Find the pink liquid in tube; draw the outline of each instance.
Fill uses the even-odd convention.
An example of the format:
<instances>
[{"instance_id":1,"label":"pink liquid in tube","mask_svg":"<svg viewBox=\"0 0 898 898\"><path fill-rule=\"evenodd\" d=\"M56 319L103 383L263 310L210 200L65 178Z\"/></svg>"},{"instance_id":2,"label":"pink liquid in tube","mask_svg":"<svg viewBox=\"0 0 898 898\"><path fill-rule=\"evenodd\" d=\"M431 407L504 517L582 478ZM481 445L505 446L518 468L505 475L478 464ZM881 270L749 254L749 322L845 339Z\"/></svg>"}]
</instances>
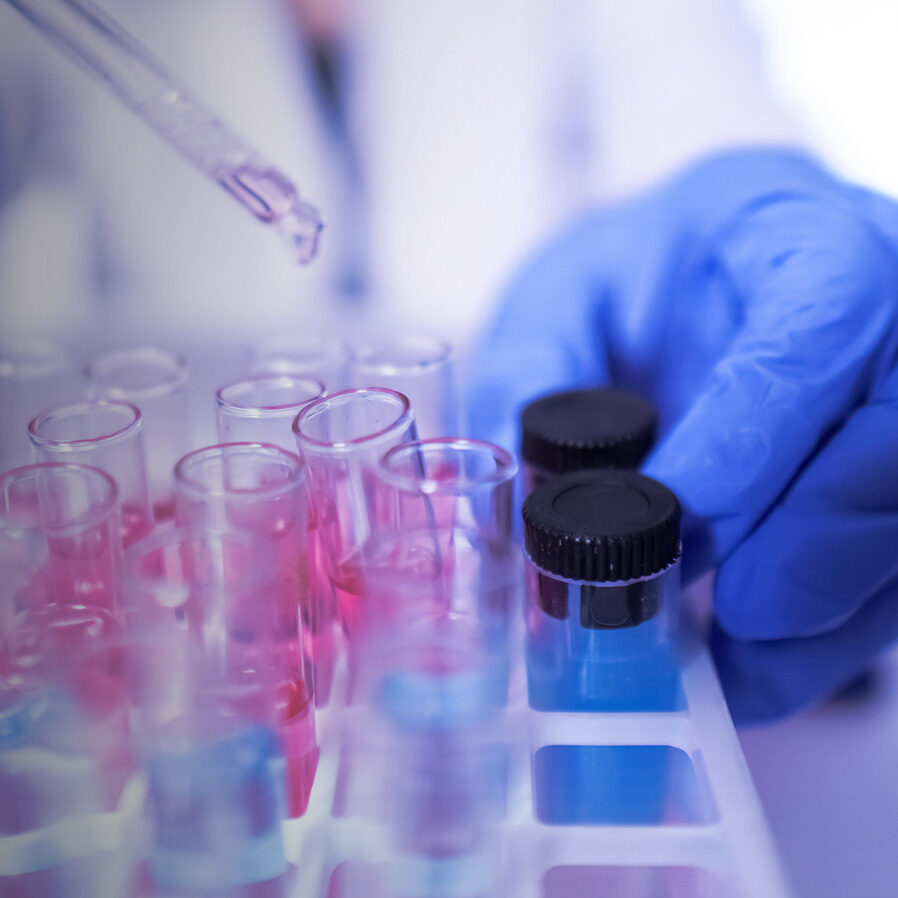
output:
<instances>
[{"instance_id":1,"label":"pink liquid in tube","mask_svg":"<svg viewBox=\"0 0 898 898\"><path fill-rule=\"evenodd\" d=\"M19 468L0 477L0 555L5 573L0 592L5 618L0 639L0 690L26 697L54 690L66 695L80 721L77 731L80 750L99 761L108 802L114 803L132 768L127 696L118 643L122 627L119 574L121 550L115 483L100 470L77 464L51 463Z\"/></svg>"},{"instance_id":2,"label":"pink liquid in tube","mask_svg":"<svg viewBox=\"0 0 898 898\"><path fill-rule=\"evenodd\" d=\"M309 404L325 394L325 386L319 381L307 376L279 373L252 377L226 385L217 391L216 397L218 433L221 442L247 441L272 444L294 454L295 448L291 426L298 413ZM341 649L339 623L329 583L321 568L321 551L315 512L309 504L305 525L306 534L302 541L306 547L307 573L300 587L303 639L302 650L305 658L316 705L326 705L329 698L336 656Z\"/></svg>"},{"instance_id":3,"label":"pink liquid in tube","mask_svg":"<svg viewBox=\"0 0 898 898\"><path fill-rule=\"evenodd\" d=\"M288 815L293 818L302 816L306 810L317 767L319 752L316 736L314 710L309 691L302 679L281 684L278 693L279 736L287 767L286 776L287 806Z\"/></svg>"},{"instance_id":4,"label":"pink liquid in tube","mask_svg":"<svg viewBox=\"0 0 898 898\"><path fill-rule=\"evenodd\" d=\"M365 619L365 587L363 577L369 560L361 553L368 542L379 533L390 532L393 511L382 503L375 475L377 459L391 447L415 438L414 417L406 397L392 390L378 389L357 389L339 392L311 403L299 414L293 426L296 442L306 466L320 552L320 569L332 582L345 633L351 640Z\"/></svg>"},{"instance_id":5,"label":"pink liquid in tube","mask_svg":"<svg viewBox=\"0 0 898 898\"><path fill-rule=\"evenodd\" d=\"M122 542L127 547L150 531L152 526L153 514L149 491L143 429L144 419L139 409L129 403L116 400L92 400L58 407L33 419L27 428L33 454L37 460L51 462L76 460L102 470L115 480L121 509Z\"/></svg>"},{"instance_id":6,"label":"pink liquid in tube","mask_svg":"<svg viewBox=\"0 0 898 898\"><path fill-rule=\"evenodd\" d=\"M175 468L176 523L196 528L213 536L232 530L247 535L265 547L264 583L236 605L228 637L237 651L242 642L245 649L268 654L273 664L270 704L277 706L279 739L287 767L290 812L294 817L304 812L318 755L310 749L315 745L314 716L311 686L314 674L311 657L304 657L303 618L308 619L311 631L315 632L310 586L311 576L308 549L308 521L302 468L296 455L269 444L231 443L201 449L184 457ZM259 631L260 621L264 622L265 631Z\"/></svg>"},{"instance_id":7,"label":"pink liquid in tube","mask_svg":"<svg viewBox=\"0 0 898 898\"><path fill-rule=\"evenodd\" d=\"M259 220L275 227L299 264L307 264L316 256L323 223L316 209L301 200L294 185L276 168L251 160L245 164L227 171L219 177L219 183L249 211Z\"/></svg>"}]
</instances>

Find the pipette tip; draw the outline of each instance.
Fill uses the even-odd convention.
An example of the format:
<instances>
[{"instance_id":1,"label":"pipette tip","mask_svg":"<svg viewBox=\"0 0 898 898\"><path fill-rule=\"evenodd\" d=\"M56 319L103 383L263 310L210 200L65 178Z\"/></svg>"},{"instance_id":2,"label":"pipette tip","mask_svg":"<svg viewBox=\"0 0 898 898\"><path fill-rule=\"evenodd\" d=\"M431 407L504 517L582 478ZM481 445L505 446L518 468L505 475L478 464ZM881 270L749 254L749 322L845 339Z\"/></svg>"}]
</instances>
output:
<instances>
[{"instance_id":1,"label":"pipette tip","mask_svg":"<svg viewBox=\"0 0 898 898\"><path fill-rule=\"evenodd\" d=\"M324 224L317 209L309 204L297 199L289 210L277 223L278 232L291 251L297 263L301 265L307 265L316 257Z\"/></svg>"}]
</instances>

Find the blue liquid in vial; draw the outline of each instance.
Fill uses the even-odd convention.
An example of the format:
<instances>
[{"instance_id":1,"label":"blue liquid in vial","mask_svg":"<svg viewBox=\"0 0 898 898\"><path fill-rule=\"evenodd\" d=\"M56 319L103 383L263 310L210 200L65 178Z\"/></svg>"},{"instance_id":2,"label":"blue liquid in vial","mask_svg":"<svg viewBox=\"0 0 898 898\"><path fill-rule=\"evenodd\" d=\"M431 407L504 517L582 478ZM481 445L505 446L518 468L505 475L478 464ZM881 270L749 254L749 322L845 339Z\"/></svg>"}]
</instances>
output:
<instances>
[{"instance_id":1,"label":"blue liquid in vial","mask_svg":"<svg viewBox=\"0 0 898 898\"><path fill-rule=\"evenodd\" d=\"M526 650L529 701L532 708L545 711L610 712L669 712L684 707L673 637L669 631L677 582L675 572L625 584L595 584L574 582L552 577L532 566L528 594L528 622ZM545 746L533 757L533 772L539 818L549 824L657 824L665 818L670 782L669 748L665 746Z\"/></svg>"},{"instance_id":2,"label":"blue liquid in vial","mask_svg":"<svg viewBox=\"0 0 898 898\"><path fill-rule=\"evenodd\" d=\"M672 711L684 707L676 656L664 602L671 599L663 594L665 575L628 585L595 585L556 579L533 569L534 582L530 591L526 648L529 702L533 709L551 711ZM651 616L634 626L628 625L627 604L641 601Z\"/></svg>"}]
</instances>

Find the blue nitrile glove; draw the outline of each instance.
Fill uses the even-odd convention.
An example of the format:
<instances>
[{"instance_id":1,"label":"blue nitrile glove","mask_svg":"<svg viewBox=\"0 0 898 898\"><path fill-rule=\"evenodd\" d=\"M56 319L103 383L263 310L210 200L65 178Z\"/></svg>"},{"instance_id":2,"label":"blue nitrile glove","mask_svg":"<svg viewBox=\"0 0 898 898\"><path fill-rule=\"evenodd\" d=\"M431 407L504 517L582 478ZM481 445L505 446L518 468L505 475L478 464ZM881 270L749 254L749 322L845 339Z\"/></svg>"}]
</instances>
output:
<instances>
[{"instance_id":1,"label":"blue nitrile glove","mask_svg":"<svg viewBox=\"0 0 898 898\"><path fill-rule=\"evenodd\" d=\"M565 386L610 383L635 389L658 404L663 437L644 469L679 493L686 512L684 561L687 578L717 566L713 647L734 716L741 723L780 715L827 694L855 675L898 633L898 204L840 182L799 152L755 149L713 156L638 201L591 215L542 249L514 279L494 324L474 356L471 385L474 434L513 446L520 406L537 394Z\"/></svg>"}]
</instances>

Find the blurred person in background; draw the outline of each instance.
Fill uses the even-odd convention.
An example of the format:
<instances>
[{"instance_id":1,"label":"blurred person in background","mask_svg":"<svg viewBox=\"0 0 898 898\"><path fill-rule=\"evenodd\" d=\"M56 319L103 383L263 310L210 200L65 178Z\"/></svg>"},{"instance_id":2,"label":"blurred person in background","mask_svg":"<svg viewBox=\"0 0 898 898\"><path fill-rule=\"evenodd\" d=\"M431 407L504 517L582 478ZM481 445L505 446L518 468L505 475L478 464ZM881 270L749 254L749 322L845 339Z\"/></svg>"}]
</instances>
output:
<instances>
[{"instance_id":1,"label":"blurred person in background","mask_svg":"<svg viewBox=\"0 0 898 898\"><path fill-rule=\"evenodd\" d=\"M328 224L319 262L298 273L273 236L258 226L44 41L13 11L0 3L0 283L6 329L31 328L37 319L74 332L99 311L105 321L189 334L236 333L248 326L272 329L287 320L308 324L342 323L339 298L354 311L373 307L380 318L438 331L464 345L486 321L508 273L532 246L572 215L597 203L633 195L705 153L729 145L794 142L797 130L777 109L763 83L758 45L743 12L734 0L688 0L675 4L582 0L561 3L354 0L106 0L102 4L160 58L179 79L284 169L323 211Z\"/></svg>"}]
</instances>

